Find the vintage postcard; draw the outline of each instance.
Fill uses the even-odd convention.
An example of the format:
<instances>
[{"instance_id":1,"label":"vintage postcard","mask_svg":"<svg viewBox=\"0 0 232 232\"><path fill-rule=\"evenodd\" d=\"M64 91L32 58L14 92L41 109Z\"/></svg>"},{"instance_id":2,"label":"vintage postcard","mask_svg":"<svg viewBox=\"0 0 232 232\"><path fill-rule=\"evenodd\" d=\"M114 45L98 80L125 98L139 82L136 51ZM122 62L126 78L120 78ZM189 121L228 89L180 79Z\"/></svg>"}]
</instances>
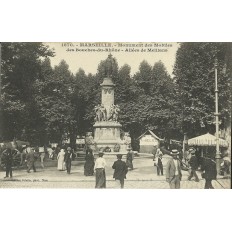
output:
<instances>
[{"instance_id":1,"label":"vintage postcard","mask_svg":"<svg viewBox=\"0 0 232 232\"><path fill-rule=\"evenodd\" d=\"M36 42L1 42L0 50L0 188L60 188L93 189L98 188L121 189L231 189L231 99L230 82L232 67L232 43L208 42L179 43L173 42L60 42L53 43Z\"/></svg>"}]
</instances>

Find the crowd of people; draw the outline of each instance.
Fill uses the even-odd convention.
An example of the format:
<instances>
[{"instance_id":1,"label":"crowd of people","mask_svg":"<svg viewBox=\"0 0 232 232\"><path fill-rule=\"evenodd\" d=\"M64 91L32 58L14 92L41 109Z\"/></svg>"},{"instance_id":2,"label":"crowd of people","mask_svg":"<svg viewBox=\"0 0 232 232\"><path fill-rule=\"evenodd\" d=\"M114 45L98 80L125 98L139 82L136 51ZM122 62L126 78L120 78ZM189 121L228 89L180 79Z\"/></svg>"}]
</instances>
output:
<instances>
[{"instance_id":1,"label":"crowd of people","mask_svg":"<svg viewBox=\"0 0 232 232\"><path fill-rule=\"evenodd\" d=\"M36 171L35 161L40 160L41 168L45 168L44 163L45 156L46 157L52 160L57 160L57 171L67 171L67 174L71 174L72 161L76 158L76 154L71 147L52 148L48 147L47 149L36 147L25 146L20 151L17 149L13 149L9 147L2 152L4 156L4 161L6 169L6 176L3 178L12 178L13 176L12 168L14 165L13 158L15 150L20 158L20 166L25 167L28 174L32 169L35 173ZM92 148L87 148L86 151L84 169L84 176L93 176L95 173L96 179L96 183L95 188L106 188L106 173L105 175L106 162L103 157L104 153L100 151L98 155L99 157L95 160ZM114 173L113 178L115 178L117 186L124 189L124 180L128 171L128 169L133 170L133 164L134 154L131 148L128 148L126 162L122 161L122 155L118 154L117 157L117 161L115 161L112 167L114 169Z\"/></svg>"},{"instance_id":2,"label":"crowd of people","mask_svg":"<svg viewBox=\"0 0 232 232\"><path fill-rule=\"evenodd\" d=\"M213 189L212 180L216 180L217 176L216 162L211 153L208 153L199 160L196 155L196 148L190 148L188 150L187 155L182 156L178 150L174 149L169 151L161 147L161 148L156 149L153 160L156 167L156 171L157 175L164 175L163 161L162 161L164 154L169 154L169 159L165 166L165 171L166 181L168 182L171 189L179 189L182 177L182 170L184 166L189 174L187 181L190 181L193 177L196 182L199 182L199 177L196 171L200 171L202 179L205 179L205 189ZM74 160L77 155L71 147L52 148L50 147L46 149L43 148L26 146L21 151L9 147L3 151L6 171L6 175L5 178L13 178L13 173L12 168L14 165L14 156L16 151L20 157L20 165L25 166L28 173L32 171L36 172L35 161L40 160L42 169L44 166L44 159L47 157L52 160L57 160L57 171L67 171L67 174L71 174L72 161ZM98 155L99 156L95 161L93 150L89 147L86 151L84 169L84 176L95 176L96 181L95 188L106 188L106 175L105 171L106 165L106 161L103 157L104 153L100 151ZM133 164L134 154L130 146L127 150L126 161L122 161L122 154L117 154L117 161L114 162L112 168L114 171L113 177L115 180L116 186L120 188L124 188L124 179L126 179L127 172L134 169ZM231 162L228 156L224 156L223 161L221 164L221 169L224 175L230 176L231 172Z\"/></svg>"},{"instance_id":3,"label":"crowd of people","mask_svg":"<svg viewBox=\"0 0 232 232\"><path fill-rule=\"evenodd\" d=\"M196 172L199 170L203 179L205 179L205 184L204 189L213 189L212 181L217 179L217 174L216 162L214 156L208 151L204 156L200 158L196 156L196 149L191 147L187 150L187 156L182 156L178 150L176 149L171 150L171 152L163 148L163 152L158 148L154 154L154 159L152 160L156 162L154 164L157 168L157 175L163 175L163 165L162 161L163 153L167 154L171 157L166 165L166 181L168 182L171 189L176 189L180 188L180 182L182 178L182 168L189 172L188 181L190 181L194 176L194 181L199 182L199 178ZM231 172L231 161L227 155L225 155L221 164L221 171L222 171L221 175L226 176L230 176Z\"/></svg>"}]
</instances>

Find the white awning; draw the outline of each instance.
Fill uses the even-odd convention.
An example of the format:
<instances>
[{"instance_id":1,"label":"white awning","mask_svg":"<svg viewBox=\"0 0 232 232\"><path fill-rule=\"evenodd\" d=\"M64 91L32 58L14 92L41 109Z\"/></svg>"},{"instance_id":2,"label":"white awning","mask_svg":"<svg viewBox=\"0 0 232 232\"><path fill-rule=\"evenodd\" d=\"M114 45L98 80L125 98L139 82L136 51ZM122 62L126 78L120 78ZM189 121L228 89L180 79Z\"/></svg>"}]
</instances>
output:
<instances>
[{"instance_id":1,"label":"white awning","mask_svg":"<svg viewBox=\"0 0 232 232\"><path fill-rule=\"evenodd\" d=\"M188 145L193 146L216 146L216 138L215 136L208 133L194 138L189 139L188 141ZM227 141L220 138L219 139L219 146L222 147L228 147L228 143Z\"/></svg>"}]
</instances>

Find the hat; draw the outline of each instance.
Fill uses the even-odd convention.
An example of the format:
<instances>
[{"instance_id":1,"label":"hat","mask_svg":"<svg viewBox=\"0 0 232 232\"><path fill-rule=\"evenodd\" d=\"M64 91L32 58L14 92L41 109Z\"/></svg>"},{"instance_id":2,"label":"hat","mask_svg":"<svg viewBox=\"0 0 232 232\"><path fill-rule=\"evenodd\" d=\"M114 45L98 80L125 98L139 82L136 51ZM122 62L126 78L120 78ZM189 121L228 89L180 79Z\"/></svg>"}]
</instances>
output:
<instances>
[{"instance_id":1,"label":"hat","mask_svg":"<svg viewBox=\"0 0 232 232\"><path fill-rule=\"evenodd\" d=\"M71 151L71 147L69 147L68 146L67 151Z\"/></svg>"},{"instance_id":2,"label":"hat","mask_svg":"<svg viewBox=\"0 0 232 232\"><path fill-rule=\"evenodd\" d=\"M171 155L178 155L179 154L178 150L174 149L173 149L170 154Z\"/></svg>"},{"instance_id":3,"label":"hat","mask_svg":"<svg viewBox=\"0 0 232 232\"><path fill-rule=\"evenodd\" d=\"M103 151L99 151L98 155L101 156L105 155L104 154L104 152Z\"/></svg>"},{"instance_id":4,"label":"hat","mask_svg":"<svg viewBox=\"0 0 232 232\"><path fill-rule=\"evenodd\" d=\"M190 148L188 151L192 154L193 154L197 151L193 148Z\"/></svg>"},{"instance_id":5,"label":"hat","mask_svg":"<svg viewBox=\"0 0 232 232\"><path fill-rule=\"evenodd\" d=\"M122 158L122 154L117 154L117 158L121 158L120 159Z\"/></svg>"}]
</instances>

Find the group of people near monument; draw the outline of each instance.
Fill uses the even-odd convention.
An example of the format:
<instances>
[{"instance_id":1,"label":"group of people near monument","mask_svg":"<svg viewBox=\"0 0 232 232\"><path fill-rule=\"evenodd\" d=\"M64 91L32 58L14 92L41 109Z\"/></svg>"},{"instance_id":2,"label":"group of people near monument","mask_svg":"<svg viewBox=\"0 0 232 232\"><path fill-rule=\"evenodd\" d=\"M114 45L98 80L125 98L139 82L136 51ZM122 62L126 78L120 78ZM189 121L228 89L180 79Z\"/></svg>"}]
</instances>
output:
<instances>
[{"instance_id":1,"label":"group of people near monument","mask_svg":"<svg viewBox=\"0 0 232 232\"><path fill-rule=\"evenodd\" d=\"M105 169L107 164L103 157L104 153L100 151L98 157L95 162L93 151L90 147L87 147L86 151L84 169L84 176L92 176L95 174L96 181L95 188L106 188L106 176ZM73 161L75 157L75 153L71 147L62 147L57 152L54 148L48 151L47 152L48 158L53 160L57 159L57 171L67 171L67 174L71 174L72 161ZM126 161L122 161L122 155L120 154L117 155L117 161L115 161L112 167L115 171L114 172L113 178L115 178L117 187L124 188L124 180L128 171L128 169L133 170L133 153L130 147L127 154ZM37 171L36 169L35 162L41 157L41 167L44 168L44 162L43 164L45 154L44 150L40 153L38 148L28 146L23 148L21 154L24 159L24 165L25 163L27 173L30 173L32 169L35 173ZM14 165L13 159L15 150L16 149L8 148L3 151L6 170L6 176L3 178L13 178L13 173L12 168Z\"/></svg>"},{"instance_id":2,"label":"group of people near monument","mask_svg":"<svg viewBox=\"0 0 232 232\"><path fill-rule=\"evenodd\" d=\"M128 168L130 168L125 161L122 161L122 154L117 154L117 161L114 162L112 166L112 167L114 170L113 178L115 179L116 187L117 188L124 188L124 181L128 172ZM96 183L95 188L106 188L106 175L105 171L106 165L107 165L105 160L103 157L104 153L100 151L99 156L96 160L95 164L94 169L96 172ZM132 165L132 169L131 170L133 169L133 165L131 160L130 162L130 165ZM128 153L127 155L127 162L128 160ZM130 152L131 151L127 152L130 153Z\"/></svg>"},{"instance_id":3,"label":"group of people near monument","mask_svg":"<svg viewBox=\"0 0 232 232\"><path fill-rule=\"evenodd\" d=\"M95 176L96 180L95 188L106 188L106 173L105 169L107 165L106 160L103 158L104 152L100 151L98 155L98 158L94 162L94 157L92 149L88 149L87 153L86 154L84 168L84 175L87 176L93 176L95 172ZM128 169L133 170L133 153L131 149L129 147L128 152L126 158L126 162L122 160L122 154L117 154L117 161L115 161L112 167L114 170L113 178L115 179L117 187L122 188L124 188L124 179L126 179L126 175L128 171Z\"/></svg>"}]
</instances>

